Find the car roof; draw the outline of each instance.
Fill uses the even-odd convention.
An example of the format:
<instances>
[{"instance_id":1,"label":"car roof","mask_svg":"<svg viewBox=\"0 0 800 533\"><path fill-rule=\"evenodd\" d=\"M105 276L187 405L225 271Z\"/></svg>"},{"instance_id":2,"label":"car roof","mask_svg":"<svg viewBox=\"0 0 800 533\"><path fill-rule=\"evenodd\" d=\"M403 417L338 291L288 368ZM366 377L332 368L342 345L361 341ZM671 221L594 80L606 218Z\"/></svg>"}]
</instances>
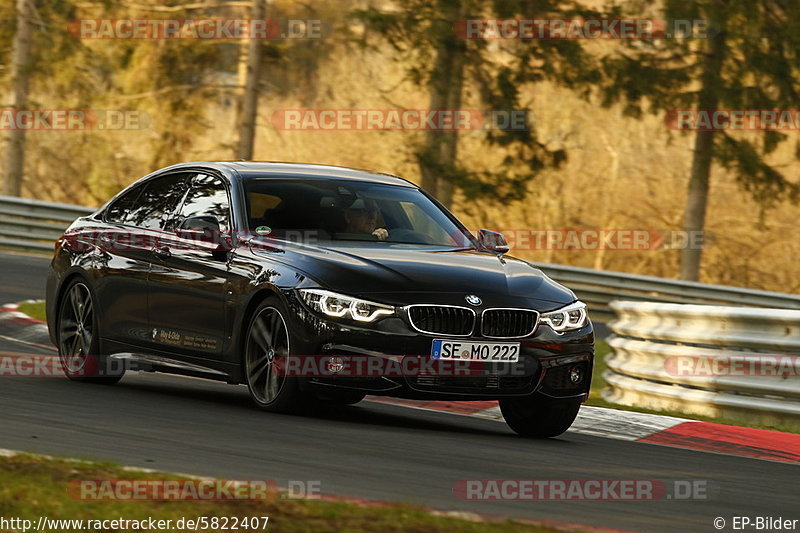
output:
<instances>
[{"instance_id":1,"label":"car roof","mask_svg":"<svg viewBox=\"0 0 800 533\"><path fill-rule=\"evenodd\" d=\"M299 178L342 179L362 181L417 188L415 184L403 178L390 174L330 165L282 162L224 161L198 161L178 164L159 171L159 173L167 170L171 171L183 168L193 168L202 167L214 169L233 179L274 178Z\"/></svg>"}]
</instances>

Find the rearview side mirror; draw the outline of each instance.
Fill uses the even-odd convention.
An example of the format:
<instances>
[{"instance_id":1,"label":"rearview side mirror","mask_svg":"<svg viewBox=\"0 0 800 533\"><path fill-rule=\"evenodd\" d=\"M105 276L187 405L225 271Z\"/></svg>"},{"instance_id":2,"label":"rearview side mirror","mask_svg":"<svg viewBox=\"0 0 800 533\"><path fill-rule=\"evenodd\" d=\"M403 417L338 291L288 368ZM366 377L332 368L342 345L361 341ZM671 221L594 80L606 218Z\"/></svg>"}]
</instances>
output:
<instances>
[{"instance_id":1,"label":"rearview side mirror","mask_svg":"<svg viewBox=\"0 0 800 533\"><path fill-rule=\"evenodd\" d=\"M181 238L209 244L218 244L218 251L229 251L231 248L231 235L227 232L223 232L216 217L207 215L184 218L179 224L176 232Z\"/></svg>"},{"instance_id":2,"label":"rearview side mirror","mask_svg":"<svg viewBox=\"0 0 800 533\"><path fill-rule=\"evenodd\" d=\"M220 232L220 226L218 221L215 216L205 215L203 216L195 216L186 218L182 220L179 226L179 230L200 231L210 230Z\"/></svg>"},{"instance_id":3,"label":"rearview side mirror","mask_svg":"<svg viewBox=\"0 0 800 533\"><path fill-rule=\"evenodd\" d=\"M510 248L503 234L485 229L481 229L478 233L478 243L481 249L501 254L507 253Z\"/></svg>"}]
</instances>

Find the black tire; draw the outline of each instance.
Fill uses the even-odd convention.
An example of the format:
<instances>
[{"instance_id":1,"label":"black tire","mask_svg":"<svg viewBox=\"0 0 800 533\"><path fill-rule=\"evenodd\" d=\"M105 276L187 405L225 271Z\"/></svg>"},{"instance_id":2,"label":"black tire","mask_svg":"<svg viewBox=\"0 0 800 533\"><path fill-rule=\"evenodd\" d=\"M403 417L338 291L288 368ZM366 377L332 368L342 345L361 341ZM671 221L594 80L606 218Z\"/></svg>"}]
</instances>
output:
<instances>
[{"instance_id":1,"label":"black tire","mask_svg":"<svg viewBox=\"0 0 800 533\"><path fill-rule=\"evenodd\" d=\"M57 344L60 363L65 374L70 380L89 383L112 385L118 382L126 372L123 362L110 360L100 352L100 334L99 321L97 317L95 299L85 280L77 278L70 282L63 292L57 308L58 312L56 324L57 330Z\"/></svg>"},{"instance_id":2,"label":"black tire","mask_svg":"<svg viewBox=\"0 0 800 533\"><path fill-rule=\"evenodd\" d=\"M366 393L355 390L325 390L317 392L317 397L324 403L330 405L353 405L358 403L366 397Z\"/></svg>"},{"instance_id":3,"label":"black tire","mask_svg":"<svg viewBox=\"0 0 800 533\"><path fill-rule=\"evenodd\" d=\"M540 397L526 397L500 400L499 405L505 420L509 427L518 434L524 437L535 438L546 438L555 437L564 433L573 423L579 411L581 403L580 399L559 400Z\"/></svg>"},{"instance_id":4,"label":"black tire","mask_svg":"<svg viewBox=\"0 0 800 533\"><path fill-rule=\"evenodd\" d=\"M313 396L300 388L300 378L282 375L279 365L285 365L286 358L292 356L293 338L286 319L288 312L282 302L275 296L263 301L251 315L243 340L242 371L252 400L260 409L271 412L284 413L306 412L313 404Z\"/></svg>"}]
</instances>

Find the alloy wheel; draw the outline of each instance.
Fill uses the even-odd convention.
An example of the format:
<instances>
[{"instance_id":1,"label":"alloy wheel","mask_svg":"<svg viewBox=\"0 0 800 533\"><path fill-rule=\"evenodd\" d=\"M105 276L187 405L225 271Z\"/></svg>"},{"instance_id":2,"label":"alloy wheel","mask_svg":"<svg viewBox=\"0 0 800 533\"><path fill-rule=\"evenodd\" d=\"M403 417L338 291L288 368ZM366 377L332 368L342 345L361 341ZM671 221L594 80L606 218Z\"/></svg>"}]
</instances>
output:
<instances>
[{"instance_id":1,"label":"alloy wheel","mask_svg":"<svg viewBox=\"0 0 800 533\"><path fill-rule=\"evenodd\" d=\"M59 353L64 370L71 374L78 374L83 370L90 355L90 351L94 335L94 310L91 294L87 286L82 283L75 283L69 289L62 302L59 317Z\"/></svg>"},{"instance_id":2,"label":"alloy wheel","mask_svg":"<svg viewBox=\"0 0 800 533\"><path fill-rule=\"evenodd\" d=\"M252 322L248 334L246 346L245 368L247 383L254 398L259 404L266 405L273 403L280 393L287 378L281 374L281 366L289 352L289 336L285 321L280 312L273 307L267 307L260 310Z\"/></svg>"}]
</instances>

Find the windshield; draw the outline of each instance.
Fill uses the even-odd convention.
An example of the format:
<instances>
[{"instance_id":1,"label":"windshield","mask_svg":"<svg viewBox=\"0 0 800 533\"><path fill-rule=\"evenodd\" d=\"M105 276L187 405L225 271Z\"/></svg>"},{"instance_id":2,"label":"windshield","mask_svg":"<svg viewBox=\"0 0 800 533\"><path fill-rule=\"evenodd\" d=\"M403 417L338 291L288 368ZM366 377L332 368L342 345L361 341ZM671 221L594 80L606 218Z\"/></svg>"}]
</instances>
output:
<instances>
[{"instance_id":1,"label":"windshield","mask_svg":"<svg viewBox=\"0 0 800 533\"><path fill-rule=\"evenodd\" d=\"M244 181L249 227L254 233L268 237L306 243L338 241L357 241L365 243L393 243L453 247L472 247L472 237L466 229L459 225L419 190L407 187L333 179L290 179L252 178Z\"/></svg>"}]
</instances>

